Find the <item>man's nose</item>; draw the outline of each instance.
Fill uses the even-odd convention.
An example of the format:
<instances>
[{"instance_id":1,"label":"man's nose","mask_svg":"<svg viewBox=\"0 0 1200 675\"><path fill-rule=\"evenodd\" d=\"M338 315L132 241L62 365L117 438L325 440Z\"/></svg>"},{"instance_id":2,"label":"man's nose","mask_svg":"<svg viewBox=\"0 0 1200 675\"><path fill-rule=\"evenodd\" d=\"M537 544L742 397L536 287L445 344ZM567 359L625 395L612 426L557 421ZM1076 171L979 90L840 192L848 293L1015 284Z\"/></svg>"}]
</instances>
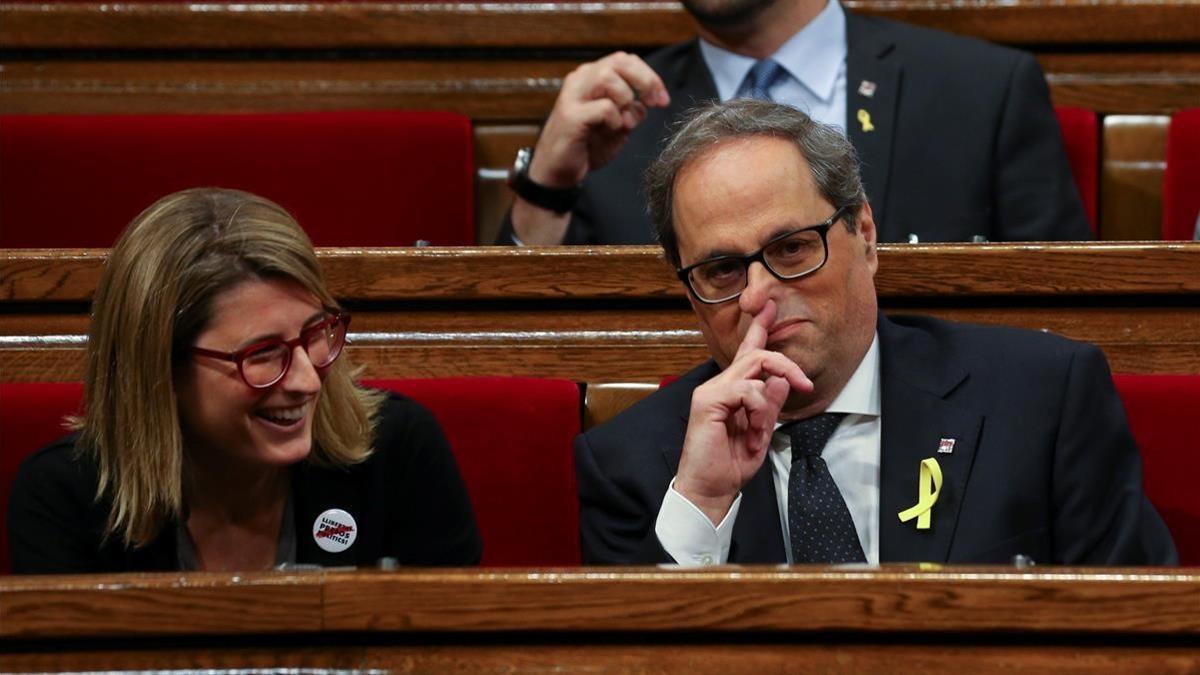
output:
<instances>
[{"instance_id":1,"label":"man's nose","mask_svg":"<svg viewBox=\"0 0 1200 675\"><path fill-rule=\"evenodd\" d=\"M738 298L741 311L751 315L756 315L762 308L767 300L772 298L774 292L779 287L779 282L761 262L755 261L748 266L746 273L746 287Z\"/></svg>"}]
</instances>

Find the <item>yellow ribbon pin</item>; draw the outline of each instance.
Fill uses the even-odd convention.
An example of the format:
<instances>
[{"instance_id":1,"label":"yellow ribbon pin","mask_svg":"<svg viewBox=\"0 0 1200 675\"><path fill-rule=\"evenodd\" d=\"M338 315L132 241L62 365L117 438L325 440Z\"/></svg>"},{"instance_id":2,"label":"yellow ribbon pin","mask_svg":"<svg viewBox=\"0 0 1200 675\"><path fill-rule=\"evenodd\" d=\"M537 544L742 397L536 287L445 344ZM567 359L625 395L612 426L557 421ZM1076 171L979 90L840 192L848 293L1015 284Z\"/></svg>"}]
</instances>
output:
<instances>
[{"instance_id":1,"label":"yellow ribbon pin","mask_svg":"<svg viewBox=\"0 0 1200 675\"><path fill-rule=\"evenodd\" d=\"M864 109L859 109L857 112L857 119L862 126L863 132L872 132L875 128L871 121L870 113Z\"/></svg>"},{"instance_id":2,"label":"yellow ribbon pin","mask_svg":"<svg viewBox=\"0 0 1200 675\"><path fill-rule=\"evenodd\" d=\"M921 461L919 476L918 501L916 505L899 513L899 519L903 524L914 518L917 518L916 530L930 529L932 508L937 501L943 481L942 473L936 458L928 458Z\"/></svg>"}]
</instances>

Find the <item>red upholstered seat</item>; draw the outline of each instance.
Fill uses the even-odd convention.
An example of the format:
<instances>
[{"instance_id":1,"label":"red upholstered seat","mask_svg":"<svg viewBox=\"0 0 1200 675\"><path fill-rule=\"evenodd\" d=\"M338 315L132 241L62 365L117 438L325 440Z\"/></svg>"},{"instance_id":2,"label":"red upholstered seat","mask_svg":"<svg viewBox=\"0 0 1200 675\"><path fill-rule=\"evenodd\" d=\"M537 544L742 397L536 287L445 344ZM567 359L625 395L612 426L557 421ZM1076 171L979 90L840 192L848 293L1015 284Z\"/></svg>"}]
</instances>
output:
<instances>
[{"instance_id":1,"label":"red upholstered seat","mask_svg":"<svg viewBox=\"0 0 1200 675\"><path fill-rule=\"evenodd\" d=\"M1068 107L1054 107L1061 128L1065 149L1075 183L1081 198L1094 235L1097 230L1097 216L1099 169L1099 126L1096 112L1087 109Z\"/></svg>"},{"instance_id":2,"label":"red upholstered seat","mask_svg":"<svg viewBox=\"0 0 1200 675\"><path fill-rule=\"evenodd\" d=\"M1166 167L1163 186L1163 225L1162 238L1166 240L1189 240L1193 238L1200 213L1200 107L1177 112L1171 119L1166 144Z\"/></svg>"},{"instance_id":3,"label":"red upholstered seat","mask_svg":"<svg viewBox=\"0 0 1200 675\"><path fill-rule=\"evenodd\" d=\"M580 564L579 515L572 444L580 429L581 412L578 385L568 380L503 377L417 380L366 380L364 384L397 391L413 398L431 410L446 433L471 497L484 544L482 563L487 566L571 566Z\"/></svg>"},{"instance_id":4,"label":"red upholstered seat","mask_svg":"<svg viewBox=\"0 0 1200 675\"><path fill-rule=\"evenodd\" d=\"M435 245L474 244L473 139L469 118L452 112L362 111L267 114L150 115L0 115L0 247L108 247L140 211L167 193L191 187L210 186L241 189L272 199L291 211L317 246L409 246L421 238Z\"/></svg>"},{"instance_id":5,"label":"red upholstered seat","mask_svg":"<svg viewBox=\"0 0 1200 675\"><path fill-rule=\"evenodd\" d=\"M580 564L578 512L572 442L580 430L581 409L577 384L567 380L498 377L415 380L369 380L366 384L403 393L430 409L446 433L471 496L484 542L483 564L495 566L569 566ZM8 497L17 467L27 455L65 433L61 418L78 410L83 388L77 383L0 383L0 574L9 572L6 522Z\"/></svg>"},{"instance_id":6,"label":"red upholstered seat","mask_svg":"<svg viewBox=\"0 0 1200 675\"><path fill-rule=\"evenodd\" d=\"M7 536L7 510L11 487L20 463L30 454L68 432L63 419L68 415L81 412L82 386L79 382L63 383L0 383L0 574L6 574L11 570Z\"/></svg>"},{"instance_id":7,"label":"red upholstered seat","mask_svg":"<svg viewBox=\"0 0 1200 675\"><path fill-rule=\"evenodd\" d=\"M1200 375L1145 375L1121 374L1113 377L1124 404L1130 427L1139 445L1144 465L1144 489L1171 531L1183 565L1200 566L1200 493L1196 484L1200 476Z\"/></svg>"}]
</instances>

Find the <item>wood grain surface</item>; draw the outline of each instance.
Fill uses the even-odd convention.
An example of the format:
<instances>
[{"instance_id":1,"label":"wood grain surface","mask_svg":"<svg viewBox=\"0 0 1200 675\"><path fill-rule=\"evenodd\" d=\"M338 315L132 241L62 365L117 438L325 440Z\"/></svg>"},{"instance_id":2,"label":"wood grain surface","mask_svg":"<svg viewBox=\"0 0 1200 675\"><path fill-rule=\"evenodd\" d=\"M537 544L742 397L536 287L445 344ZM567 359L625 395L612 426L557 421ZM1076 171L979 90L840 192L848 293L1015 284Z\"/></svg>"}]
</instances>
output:
<instances>
[{"instance_id":1,"label":"wood grain surface","mask_svg":"<svg viewBox=\"0 0 1200 675\"><path fill-rule=\"evenodd\" d=\"M691 20L675 2L549 3L268 3L241 5L136 2L116 4L50 2L0 4L0 43L14 49L185 49L484 48L515 47L531 49L662 45L691 35ZM844 4L855 11L911 22L994 41L1023 44L1128 43L1194 43L1200 40L1200 28L1194 20L1196 4L1191 0L1160 0L1156 2L1069 0L1046 2L1039 0L989 1L966 4L944 0L850 0Z\"/></svg>"},{"instance_id":2,"label":"wood grain surface","mask_svg":"<svg viewBox=\"0 0 1200 675\"><path fill-rule=\"evenodd\" d=\"M681 286L656 249L645 246L535 249L481 248L439 249L324 249L319 253L334 293L354 314L349 355L373 377L427 377L501 375L561 377L583 382L656 382L684 372L708 357L706 348ZM1099 345L1116 372L1200 374L1200 243L1153 243L1149 244L952 245L882 246L877 281L883 308L891 314L927 314L958 321L1014 326L1051 332ZM8 381L72 381L82 377L82 350L88 325L88 303L103 265L104 251L0 250L0 371Z\"/></svg>"},{"instance_id":3,"label":"wood grain surface","mask_svg":"<svg viewBox=\"0 0 1200 675\"><path fill-rule=\"evenodd\" d=\"M7 672L94 672L98 670L146 671L201 669L208 675L235 675L236 669L341 669L359 674L373 668L377 674L438 673L508 675L515 673L545 673L590 675L747 674L803 672L893 675L899 672L1004 675L1015 673L1055 673L1059 675L1092 675L1111 672L1123 675L1192 675L1200 669L1200 650L1186 645L1139 644L1132 641L1076 644L1064 638L1045 638L1065 644L1038 644L1009 640L996 644L965 644L951 638L917 640L908 635L903 643L869 644L860 640L828 638L803 642L790 635L782 639L740 640L727 645L708 637L687 641L630 639L625 643L562 644L561 638L514 638L477 644L369 644L323 635L329 646L288 645L272 649L219 646L186 646L126 648L0 653L0 670ZM323 675L340 675L326 670Z\"/></svg>"},{"instance_id":4,"label":"wood grain surface","mask_svg":"<svg viewBox=\"0 0 1200 675\"><path fill-rule=\"evenodd\" d=\"M876 568L730 566L697 570L631 568L406 570L394 571L318 571L307 573L82 575L74 577L0 577L0 638L24 638L261 634L288 632L485 633L510 632L586 633L629 631L652 633L824 633L832 631L921 634L946 631L964 634L997 632L1200 636L1200 575L1186 569L1098 569L1050 568L1022 571L996 567L888 566Z\"/></svg>"},{"instance_id":5,"label":"wood grain surface","mask_svg":"<svg viewBox=\"0 0 1200 675\"><path fill-rule=\"evenodd\" d=\"M332 293L346 301L478 300L576 300L621 299L656 300L684 297L685 291L655 246L577 246L569 247L432 247L424 248L318 249ZM1193 242L1100 242L1090 243L974 244L880 244L876 285L882 298L966 298L1166 295L1192 298L1200 293L1200 244ZM0 300L7 302L87 302L94 291L106 254L106 249L0 249Z\"/></svg>"}]
</instances>

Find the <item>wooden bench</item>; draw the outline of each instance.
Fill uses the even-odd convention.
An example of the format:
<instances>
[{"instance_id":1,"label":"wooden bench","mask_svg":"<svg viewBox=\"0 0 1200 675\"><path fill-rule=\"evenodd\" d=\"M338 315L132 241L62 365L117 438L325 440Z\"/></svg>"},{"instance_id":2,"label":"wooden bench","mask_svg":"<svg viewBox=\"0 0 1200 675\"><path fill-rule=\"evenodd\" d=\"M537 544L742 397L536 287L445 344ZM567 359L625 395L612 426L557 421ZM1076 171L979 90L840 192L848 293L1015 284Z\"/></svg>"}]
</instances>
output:
<instances>
[{"instance_id":1,"label":"wooden bench","mask_svg":"<svg viewBox=\"0 0 1200 675\"><path fill-rule=\"evenodd\" d=\"M207 673L247 672L249 668L295 672L562 672L638 672L746 673L806 671L876 673L911 672L947 673L1076 672L1153 673L1200 670L1200 574L1186 569L955 568L887 566L881 569L733 567L689 571L636 568L605 569L332 571L295 573L121 575L0 579L0 672L58 672L202 669Z\"/></svg>"},{"instance_id":2,"label":"wooden bench","mask_svg":"<svg viewBox=\"0 0 1200 675\"><path fill-rule=\"evenodd\" d=\"M374 377L391 378L505 375L565 378L579 382L658 382L703 360L708 354L682 288L656 247L571 247L547 249L462 248L319 250L333 292L355 315L350 354ZM1116 372L1196 374L1200 366L1200 242L1029 245L882 245L877 283L882 306L887 312L929 314L957 320L1010 325L1050 331L1100 345ZM88 303L101 272L105 250L0 250L0 371L6 381L74 381L82 378L82 348L88 325Z\"/></svg>"}]
</instances>

